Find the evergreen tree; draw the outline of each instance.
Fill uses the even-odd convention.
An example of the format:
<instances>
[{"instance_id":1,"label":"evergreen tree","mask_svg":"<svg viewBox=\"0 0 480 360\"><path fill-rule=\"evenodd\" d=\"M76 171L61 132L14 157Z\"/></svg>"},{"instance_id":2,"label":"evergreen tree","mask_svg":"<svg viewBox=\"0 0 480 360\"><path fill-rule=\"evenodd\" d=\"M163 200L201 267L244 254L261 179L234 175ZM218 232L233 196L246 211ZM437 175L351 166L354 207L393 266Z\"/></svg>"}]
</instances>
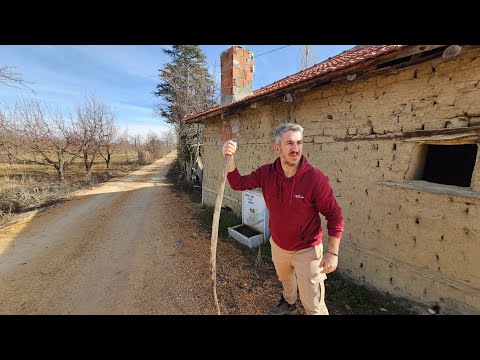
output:
<instances>
[{"instance_id":1,"label":"evergreen tree","mask_svg":"<svg viewBox=\"0 0 480 360\"><path fill-rule=\"evenodd\" d=\"M159 69L159 74L160 82L156 86L155 96L162 98L163 102L156 105L157 114L165 118L167 122L177 127L181 126L180 121L185 116L200 111L213 105L213 81L208 71L205 56L199 46L195 45L175 45L170 49L164 49L163 52L171 57L171 61L165 65L163 69Z\"/></svg>"},{"instance_id":2,"label":"evergreen tree","mask_svg":"<svg viewBox=\"0 0 480 360\"><path fill-rule=\"evenodd\" d=\"M198 112L214 105L214 82L208 71L205 55L198 45L174 45L169 49L162 50L172 59L159 72L160 81L156 86L155 96L161 98L160 102L155 105L155 111L158 116L165 118L166 122L172 124L176 132L180 164L185 172L186 178L190 181L190 172L195 164L198 151L194 146L199 144L202 130L198 124L192 125L186 125L183 119L186 115Z\"/></svg>"}]
</instances>

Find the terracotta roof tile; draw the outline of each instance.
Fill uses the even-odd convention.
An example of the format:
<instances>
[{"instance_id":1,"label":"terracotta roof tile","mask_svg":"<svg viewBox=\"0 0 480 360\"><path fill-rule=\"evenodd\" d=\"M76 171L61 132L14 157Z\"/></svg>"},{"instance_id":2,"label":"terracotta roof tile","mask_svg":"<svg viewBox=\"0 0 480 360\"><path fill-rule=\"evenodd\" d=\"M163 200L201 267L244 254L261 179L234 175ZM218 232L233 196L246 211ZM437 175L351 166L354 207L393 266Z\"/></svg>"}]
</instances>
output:
<instances>
[{"instance_id":1,"label":"terracotta roof tile","mask_svg":"<svg viewBox=\"0 0 480 360\"><path fill-rule=\"evenodd\" d=\"M402 49L406 45L373 45L369 46L358 46L345 51L318 64L261 88L255 91L250 95L245 97L238 101L224 105L216 105L200 112L185 117L185 121L190 122L194 121L201 117L206 118L210 114L222 109L226 109L234 105L251 100L288 87L292 85L301 83L321 76L329 73L333 73L349 66L360 63L364 61L378 57L396 50Z\"/></svg>"}]
</instances>

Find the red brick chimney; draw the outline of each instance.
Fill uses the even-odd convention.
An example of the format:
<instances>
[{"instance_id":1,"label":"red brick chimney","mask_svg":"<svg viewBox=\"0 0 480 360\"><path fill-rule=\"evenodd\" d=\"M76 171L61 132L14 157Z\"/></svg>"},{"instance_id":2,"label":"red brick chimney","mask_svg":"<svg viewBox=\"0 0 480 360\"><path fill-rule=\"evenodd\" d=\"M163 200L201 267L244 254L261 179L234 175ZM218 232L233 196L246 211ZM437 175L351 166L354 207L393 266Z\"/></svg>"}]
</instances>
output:
<instances>
[{"instance_id":1,"label":"red brick chimney","mask_svg":"<svg viewBox=\"0 0 480 360\"><path fill-rule=\"evenodd\" d=\"M239 46L233 46L221 53L221 101L222 105L231 103L239 100L251 94L253 85L253 74L254 70L253 63L253 52L250 51Z\"/></svg>"}]
</instances>

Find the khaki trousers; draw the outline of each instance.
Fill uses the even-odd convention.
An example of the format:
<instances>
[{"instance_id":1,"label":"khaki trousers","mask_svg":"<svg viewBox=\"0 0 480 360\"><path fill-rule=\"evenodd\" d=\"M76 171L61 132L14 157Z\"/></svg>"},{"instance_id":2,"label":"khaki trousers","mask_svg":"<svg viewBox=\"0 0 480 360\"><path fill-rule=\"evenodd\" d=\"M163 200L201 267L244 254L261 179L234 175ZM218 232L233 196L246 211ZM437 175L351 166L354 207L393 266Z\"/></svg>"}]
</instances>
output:
<instances>
[{"instance_id":1,"label":"khaki trousers","mask_svg":"<svg viewBox=\"0 0 480 360\"><path fill-rule=\"evenodd\" d=\"M272 258L279 281L283 284L283 295L286 301L290 304L296 303L297 297L297 285L301 301L308 315L329 315L324 299L324 294L325 290L324 283L327 274L320 273L320 264L323 254L323 244L297 251L287 251L282 249L275 244L272 238L270 239Z\"/></svg>"}]
</instances>

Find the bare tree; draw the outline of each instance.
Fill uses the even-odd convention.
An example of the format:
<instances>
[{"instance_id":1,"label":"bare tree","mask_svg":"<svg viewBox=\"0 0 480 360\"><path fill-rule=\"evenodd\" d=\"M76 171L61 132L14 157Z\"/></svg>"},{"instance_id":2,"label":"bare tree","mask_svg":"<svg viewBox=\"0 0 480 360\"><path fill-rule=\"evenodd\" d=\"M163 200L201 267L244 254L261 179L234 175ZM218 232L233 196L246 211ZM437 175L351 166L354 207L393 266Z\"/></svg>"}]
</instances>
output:
<instances>
[{"instance_id":1,"label":"bare tree","mask_svg":"<svg viewBox=\"0 0 480 360\"><path fill-rule=\"evenodd\" d=\"M133 146L137 153L137 158L138 164L143 165L145 165L147 161L146 156L146 152L142 143L141 135L138 134L133 136L132 137Z\"/></svg>"},{"instance_id":2,"label":"bare tree","mask_svg":"<svg viewBox=\"0 0 480 360\"><path fill-rule=\"evenodd\" d=\"M22 98L16 102L13 108L9 108L5 113L1 125L1 131L4 135L4 140L3 149L8 156L19 161L43 165L52 166L57 170L60 181L65 181L65 169L79 156L81 148L73 135L73 129L72 125L66 122L60 112L56 110L51 111L36 100L26 100Z\"/></svg>"},{"instance_id":3,"label":"bare tree","mask_svg":"<svg viewBox=\"0 0 480 360\"><path fill-rule=\"evenodd\" d=\"M33 89L32 89L26 84L32 84L29 82L27 82L23 79L21 74L15 71L15 67L11 66L0 66L0 83L4 85L15 87L22 87L27 88L33 92L34 93L35 93Z\"/></svg>"},{"instance_id":4,"label":"bare tree","mask_svg":"<svg viewBox=\"0 0 480 360\"><path fill-rule=\"evenodd\" d=\"M130 163L129 156L129 151L131 147L129 141L129 137L128 128L126 128L120 137L121 139L119 145L120 149L124 151L125 157L125 161L128 165Z\"/></svg>"},{"instance_id":5,"label":"bare tree","mask_svg":"<svg viewBox=\"0 0 480 360\"><path fill-rule=\"evenodd\" d=\"M1 109L0 110L0 161L3 162L7 157L8 156L4 150L4 146L6 143L6 137L7 139L6 132L6 119Z\"/></svg>"},{"instance_id":6,"label":"bare tree","mask_svg":"<svg viewBox=\"0 0 480 360\"><path fill-rule=\"evenodd\" d=\"M299 70L303 70L312 66L316 64L317 62L317 57L316 52L313 46L311 45L302 45L300 49L299 64Z\"/></svg>"},{"instance_id":7,"label":"bare tree","mask_svg":"<svg viewBox=\"0 0 480 360\"><path fill-rule=\"evenodd\" d=\"M164 155L166 151L166 146L162 141L159 136L155 133L150 131L147 135L146 144L146 148L148 152L152 155L154 159L158 159L164 156Z\"/></svg>"},{"instance_id":8,"label":"bare tree","mask_svg":"<svg viewBox=\"0 0 480 360\"><path fill-rule=\"evenodd\" d=\"M107 120L103 130L102 140L103 140L99 149L99 153L106 163L106 168L109 169L110 161L111 161L111 157L121 143L123 139L119 132L118 126L115 126L114 118L110 116Z\"/></svg>"},{"instance_id":9,"label":"bare tree","mask_svg":"<svg viewBox=\"0 0 480 360\"><path fill-rule=\"evenodd\" d=\"M81 149L86 173L85 178L87 182L91 180L92 167L96 156L99 152L99 150L104 141L104 137L107 132L108 124L113 123L115 115L108 106L92 95L85 98L83 103L78 103L75 105L76 119L74 131L77 140L81 145Z\"/></svg>"},{"instance_id":10,"label":"bare tree","mask_svg":"<svg viewBox=\"0 0 480 360\"><path fill-rule=\"evenodd\" d=\"M0 147L2 147L5 142L6 135L5 128L6 120L4 115L1 109L0 110Z\"/></svg>"},{"instance_id":11,"label":"bare tree","mask_svg":"<svg viewBox=\"0 0 480 360\"><path fill-rule=\"evenodd\" d=\"M172 129L167 132L163 133L161 137L162 138L162 142L166 145L166 150L169 152L173 150L177 147L176 142L176 140L175 131Z\"/></svg>"}]
</instances>

